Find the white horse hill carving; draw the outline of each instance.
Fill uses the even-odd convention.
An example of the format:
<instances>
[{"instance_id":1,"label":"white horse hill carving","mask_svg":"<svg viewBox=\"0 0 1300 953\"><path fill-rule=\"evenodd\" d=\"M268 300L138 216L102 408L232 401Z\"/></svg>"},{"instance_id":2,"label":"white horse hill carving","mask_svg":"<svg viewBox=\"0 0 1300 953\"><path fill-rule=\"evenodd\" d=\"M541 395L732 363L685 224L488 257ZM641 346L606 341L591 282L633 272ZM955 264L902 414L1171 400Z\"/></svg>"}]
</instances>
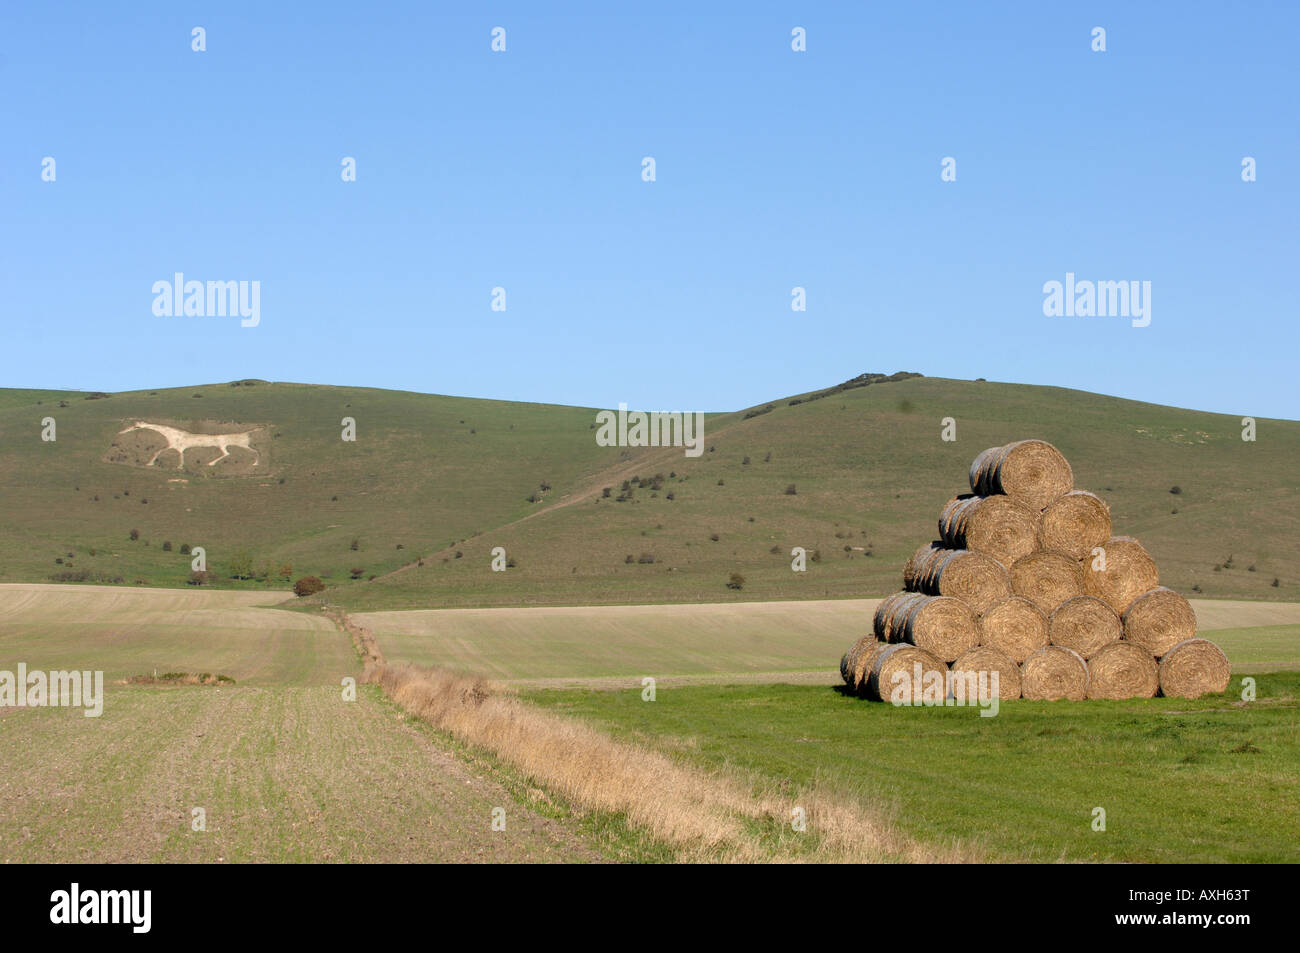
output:
<instances>
[{"instance_id":1,"label":"white horse hill carving","mask_svg":"<svg viewBox=\"0 0 1300 953\"><path fill-rule=\"evenodd\" d=\"M213 466L230 455L229 447L237 447L247 449L257 456L251 465L256 466L260 461L260 454L258 450L250 446L250 437L258 428L245 432L213 435L192 433L175 428L143 421L138 421L118 432L119 435L142 429L152 430L162 435L167 441L167 445L154 454L145 466L153 466L160 454L168 450L177 450L180 457L177 469L184 469L184 451L194 448L215 447L221 451L221 456L209 462L207 466Z\"/></svg>"}]
</instances>

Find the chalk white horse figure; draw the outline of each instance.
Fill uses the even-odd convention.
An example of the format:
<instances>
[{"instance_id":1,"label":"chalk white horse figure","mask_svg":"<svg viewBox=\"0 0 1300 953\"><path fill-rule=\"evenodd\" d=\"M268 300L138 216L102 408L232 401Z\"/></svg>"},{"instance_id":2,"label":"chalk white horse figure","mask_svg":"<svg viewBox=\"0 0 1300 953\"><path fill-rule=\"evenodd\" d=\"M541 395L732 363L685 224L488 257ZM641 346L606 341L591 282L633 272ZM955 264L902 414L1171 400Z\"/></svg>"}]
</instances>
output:
<instances>
[{"instance_id":1,"label":"chalk white horse figure","mask_svg":"<svg viewBox=\"0 0 1300 953\"><path fill-rule=\"evenodd\" d=\"M142 429L152 430L162 435L167 441L167 445L154 454L145 466L152 466L163 451L171 449L177 450L180 457L177 469L184 468L184 453L186 449L205 447L215 447L221 451L221 456L209 462L208 466L212 466L231 455L228 447L239 447L249 450L258 456L251 465L256 466L260 458L260 453L250 446L250 436L256 429L247 432L215 435L197 434L175 428L142 421L138 421L119 432L119 435Z\"/></svg>"}]
</instances>

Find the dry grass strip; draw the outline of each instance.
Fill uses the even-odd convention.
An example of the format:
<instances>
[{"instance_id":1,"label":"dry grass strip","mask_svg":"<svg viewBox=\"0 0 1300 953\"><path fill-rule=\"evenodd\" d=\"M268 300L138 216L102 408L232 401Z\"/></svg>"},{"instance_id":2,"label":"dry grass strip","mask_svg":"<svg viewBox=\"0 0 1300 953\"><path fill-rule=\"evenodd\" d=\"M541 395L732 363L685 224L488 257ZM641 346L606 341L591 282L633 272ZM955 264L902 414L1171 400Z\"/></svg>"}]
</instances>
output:
<instances>
[{"instance_id":1,"label":"dry grass strip","mask_svg":"<svg viewBox=\"0 0 1300 953\"><path fill-rule=\"evenodd\" d=\"M770 862L809 860L821 862L972 862L980 856L969 846L920 844L897 833L888 815L814 787L791 797L753 793L736 779L683 765L660 753L611 739L583 721L541 710L516 697L494 690L485 680L438 669L380 665L373 678L403 708L463 742L488 751L581 809L624 814L630 823L675 849L683 861ZM791 810L798 805L806 810L807 834L791 831ZM753 821L767 822L786 835L765 839L751 830Z\"/></svg>"}]
</instances>

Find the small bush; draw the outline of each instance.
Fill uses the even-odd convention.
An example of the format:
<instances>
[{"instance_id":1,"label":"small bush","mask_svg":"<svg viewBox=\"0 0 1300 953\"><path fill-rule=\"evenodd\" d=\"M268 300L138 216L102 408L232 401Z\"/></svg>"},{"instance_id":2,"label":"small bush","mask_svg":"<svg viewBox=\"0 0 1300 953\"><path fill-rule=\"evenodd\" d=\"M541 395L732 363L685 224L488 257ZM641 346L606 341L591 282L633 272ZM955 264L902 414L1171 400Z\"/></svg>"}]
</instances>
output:
<instances>
[{"instance_id":1,"label":"small bush","mask_svg":"<svg viewBox=\"0 0 1300 953\"><path fill-rule=\"evenodd\" d=\"M727 583L727 588L738 591L743 589L745 582L745 577L737 572L732 572Z\"/></svg>"},{"instance_id":2,"label":"small bush","mask_svg":"<svg viewBox=\"0 0 1300 953\"><path fill-rule=\"evenodd\" d=\"M1272 581L1271 586L1276 588L1280 586L1280 582L1278 578L1275 577Z\"/></svg>"},{"instance_id":3,"label":"small bush","mask_svg":"<svg viewBox=\"0 0 1300 953\"><path fill-rule=\"evenodd\" d=\"M365 569L362 567L354 567L349 570L351 577L355 580L360 578L365 573Z\"/></svg>"},{"instance_id":4,"label":"small bush","mask_svg":"<svg viewBox=\"0 0 1300 953\"><path fill-rule=\"evenodd\" d=\"M187 584L193 586L201 586L211 584L215 579L215 574L210 571L191 571L187 578Z\"/></svg>"},{"instance_id":5,"label":"small bush","mask_svg":"<svg viewBox=\"0 0 1300 953\"><path fill-rule=\"evenodd\" d=\"M629 565L634 563L634 557L630 554L626 554L624 562Z\"/></svg>"},{"instance_id":6,"label":"small bush","mask_svg":"<svg viewBox=\"0 0 1300 953\"><path fill-rule=\"evenodd\" d=\"M642 552L637 560L639 564L653 564L655 561L654 554Z\"/></svg>"},{"instance_id":7,"label":"small bush","mask_svg":"<svg viewBox=\"0 0 1300 953\"><path fill-rule=\"evenodd\" d=\"M717 533L712 533L709 537L711 541L716 542L720 541L720 535Z\"/></svg>"},{"instance_id":8,"label":"small bush","mask_svg":"<svg viewBox=\"0 0 1300 953\"><path fill-rule=\"evenodd\" d=\"M293 590L298 597L305 597L323 591L326 587L322 580L318 577L309 575L300 578L294 583Z\"/></svg>"},{"instance_id":9,"label":"small bush","mask_svg":"<svg viewBox=\"0 0 1300 953\"><path fill-rule=\"evenodd\" d=\"M359 551L360 545L359 539L356 538L352 539L349 547L351 551Z\"/></svg>"},{"instance_id":10,"label":"small bush","mask_svg":"<svg viewBox=\"0 0 1300 953\"><path fill-rule=\"evenodd\" d=\"M170 552L174 549L171 540L165 540L162 545L162 550L165 552Z\"/></svg>"},{"instance_id":11,"label":"small bush","mask_svg":"<svg viewBox=\"0 0 1300 953\"><path fill-rule=\"evenodd\" d=\"M139 539L139 531L136 529L131 529L129 533L129 540L135 541Z\"/></svg>"},{"instance_id":12,"label":"small bush","mask_svg":"<svg viewBox=\"0 0 1300 953\"><path fill-rule=\"evenodd\" d=\"M784 495L797 495L797 490L796 485L792 483L787 486L784 491Z\"/></svg>"},{"instance_id":13,"label":"small bush","mask_svg":"<svg viewBox=\"0 0 1300 953\"><path fill-rule=\"evenodd\" d=\"M1169 492L1174 495L1180 495L1182 492L1181 487L1177 485L1170 487Z\"/></svg>"},{"instance_id":14,"label":"small bush","mask_svg":"<svg viewBox=\"0 0 1300 953\"><path fill-rule=\"evenodd\" d=\"M179 553L183 555L187 555L191 553L191 548L190 544L186 543L182 543L179 549Z\"/></svg>"},{"instance_id":15,"label":"small bush","mask_svg":"<svg viewBox=\"0 0 1300 953\"><path fill-rule=\"evenodd\" d=\"M231 556L227 569L230 577L237 580L246 580L252 578L254 574L253 558L245 551L239 551Z\"/></svg>"}]
</instances>

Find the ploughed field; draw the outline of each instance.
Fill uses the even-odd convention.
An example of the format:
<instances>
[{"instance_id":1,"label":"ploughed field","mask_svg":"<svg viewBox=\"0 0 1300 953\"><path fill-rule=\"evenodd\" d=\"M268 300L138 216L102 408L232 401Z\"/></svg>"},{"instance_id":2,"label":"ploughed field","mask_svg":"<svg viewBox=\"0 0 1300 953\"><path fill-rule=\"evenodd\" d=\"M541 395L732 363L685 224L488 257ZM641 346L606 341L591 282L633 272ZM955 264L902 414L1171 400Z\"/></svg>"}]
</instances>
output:
<instances>
[{"instance_id":1,"label":"ploughed field","mask_svg":"<svg viewBox=\"0 0 1300 953\"><path fill-rule=\"evenodd\" d=\"M343 701L341 679L361 673L349 639L325 618L254 606L266 596L246 593L23 586L2 586L0 598L0 669L104 670L104 711L95 719L74 708L0 707L0 862L256 862L549 861L600 860L602 856L573 825L533 811L502 785L497 773L457 754L443 738L387 701L375 686L359 686L356 702ZM205 685L124 684L131 675L154 673L227 674L236 682ZM506 830L492 831L492 810L506 808ZM193 831L194 809L203 809L206 831Z\"/></svg>"}]
</instances>

